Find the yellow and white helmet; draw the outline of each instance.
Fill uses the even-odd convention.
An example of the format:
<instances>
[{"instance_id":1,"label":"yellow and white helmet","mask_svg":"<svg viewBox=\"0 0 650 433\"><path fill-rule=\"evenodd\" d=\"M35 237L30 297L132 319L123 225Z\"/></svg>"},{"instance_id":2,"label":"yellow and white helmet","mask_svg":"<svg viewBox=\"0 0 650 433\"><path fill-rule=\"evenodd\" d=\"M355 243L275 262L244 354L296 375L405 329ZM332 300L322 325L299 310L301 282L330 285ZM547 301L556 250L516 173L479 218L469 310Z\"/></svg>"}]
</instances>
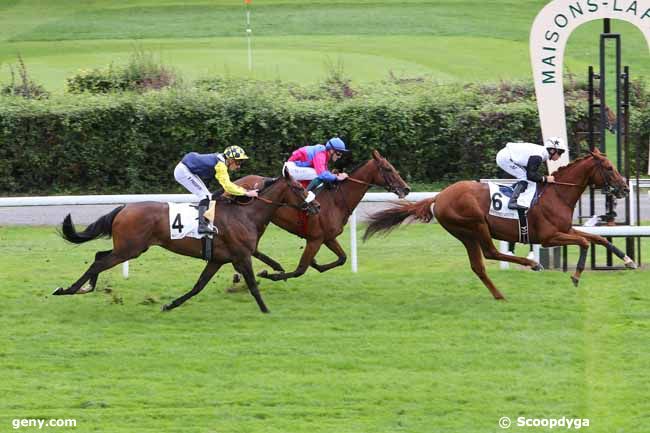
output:
<instances>
[{"instance_id":1,"label":"yellow and white helmet","mask_svg":"<svg viewBox=\"0 0 650 433\"><path fill-rule=\"evenodd\" d=\"M245 152L240 146L232 145L233 146L228 146L224 151L223 155L227 158L231 158L237 160L244 160L249 159Z\"/></svg>"},{"instance_id":2,"label":"yellow and white helmet","mask_svg":"<svg viewBox=\"0 0 650 433\"><path fill-rule=\"evenodd\" d=\"M550 137L545 141L545 145L546 149L555 149L560 154L562 154L568 150L567 146L563 139L562 139L558 137Z\"/></svg>"}]
</instances>

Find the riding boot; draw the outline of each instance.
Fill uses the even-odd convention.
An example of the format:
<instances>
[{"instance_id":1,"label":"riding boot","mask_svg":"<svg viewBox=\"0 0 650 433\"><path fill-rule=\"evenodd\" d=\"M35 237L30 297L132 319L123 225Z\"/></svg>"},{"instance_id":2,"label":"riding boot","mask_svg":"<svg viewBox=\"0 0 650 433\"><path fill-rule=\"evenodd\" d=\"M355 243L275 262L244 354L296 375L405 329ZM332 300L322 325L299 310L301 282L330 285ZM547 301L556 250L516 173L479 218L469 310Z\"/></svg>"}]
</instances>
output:
<instances>
[{"instance_id":1,"label":"riding boot","mask_svg":"<svg viewBox=\"0 0 650 433\"><path fill-rule=\"evenodd\" d=\"M513 188L513 193L511 198L508 204L508 208L512 210L526 210L527 208L518 204L517 201L521 193L526 189L528 185L526 181L520 181L515 184Z\"/></svg>"},{"instance_id":2,"label":"riding boot","mask_svg":"<svg viewBox=\"0 0 650 433\"><path fill-rule=\"evenodd\" d=\"M315 191L323 182L322 180L318 178L314 178L310 183L307 188L306 190L309 192L310 191Z\"/></svg>"},{"instance_id":3,"label":"riding boot","mask_svg":"<svg viewBox=\"0 0 650 433\"><path fill-rule=\"evenodd\" d=\"M198 207L199 220L198 230L198 234L206 234L210 235L214 234L214 230L208 220L204 217L204 213L208 210L210 200L206 198L200 201Z\"/></svg>"}]
</instances>

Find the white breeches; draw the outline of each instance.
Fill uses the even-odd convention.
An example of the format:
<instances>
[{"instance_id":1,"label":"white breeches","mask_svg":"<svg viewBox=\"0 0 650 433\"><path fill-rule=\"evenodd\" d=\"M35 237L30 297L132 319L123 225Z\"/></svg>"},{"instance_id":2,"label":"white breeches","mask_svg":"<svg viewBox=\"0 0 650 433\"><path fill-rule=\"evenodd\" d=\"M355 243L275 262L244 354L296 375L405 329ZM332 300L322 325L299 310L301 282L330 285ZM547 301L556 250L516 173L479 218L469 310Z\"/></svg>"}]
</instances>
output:
<instances>
[{"instance_id":1,"label":"white breeches","mask_svg":"<svg viewBox=\"0 0 650 433\"><path fill-rule=\"evenodd\" d=\"M297 166L294 162L286 162L284 167L288 170L290 175L297 181L303 181L312 180L318 176L314 168L310 167L301 167Z\"/></svg>"},{"instance_id":2,"label":"white breeches","mask_svg":"<svg viewBox=\"0 0 650 433\"><path fill-rule=\"evenodd\" d=\"M497 165L506 172L516 178L516 179L527 180L527 174L525 169L520 166L516 164L511 160L509 150L504 148L497 153L496 158Z\"/></svg>"},{"instance_id":3,"label":"white breeches","mask_svg":"<svg viewBox=\"0 0 650 433\"><path fill-rule=\"evenodd\" d=\"M176 167L174 171L174 176L177 181L197 197L199 201L206 198L211 198L211 193L202 180L188 169L186 165L181 162Z\"/></svg>"}]
</instances>

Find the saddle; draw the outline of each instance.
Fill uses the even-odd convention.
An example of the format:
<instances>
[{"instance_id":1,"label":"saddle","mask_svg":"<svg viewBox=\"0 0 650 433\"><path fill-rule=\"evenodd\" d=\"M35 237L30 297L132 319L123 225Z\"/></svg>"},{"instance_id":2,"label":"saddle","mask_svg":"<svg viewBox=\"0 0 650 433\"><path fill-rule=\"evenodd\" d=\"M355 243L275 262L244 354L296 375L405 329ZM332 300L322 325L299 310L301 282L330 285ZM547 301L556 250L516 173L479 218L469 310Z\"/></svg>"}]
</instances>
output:
<instances>
[{"instance_id":1,"label":"saddle","mask_svg":"<svg viewBox=\"0 0 650 433\"><path fill-rule=\"evenodd\" d=\"M508 208L508 204L513 193L513 187L510 185L506 185L489 182L490 205L489 214L501 218L518 220L519 226L519 243L529 243L529 235L527 218L527 214L531 207L534 206L538 198L537 183L528 181L528 187L519 195L518 203L528 209L524 209L513 210Z\"/></svg>"}]
</instances>

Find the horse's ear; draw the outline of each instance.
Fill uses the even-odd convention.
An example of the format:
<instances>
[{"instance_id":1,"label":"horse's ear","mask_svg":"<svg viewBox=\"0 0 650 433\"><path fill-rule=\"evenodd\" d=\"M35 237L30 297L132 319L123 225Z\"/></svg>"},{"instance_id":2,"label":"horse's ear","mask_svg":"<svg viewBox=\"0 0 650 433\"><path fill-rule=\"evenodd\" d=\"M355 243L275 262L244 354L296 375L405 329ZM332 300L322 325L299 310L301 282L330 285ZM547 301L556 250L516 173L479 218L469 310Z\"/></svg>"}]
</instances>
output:
<instances>
[{"instance_id":1,"label":"horse's ear","mask_svg":"<svg viewBox=\"0 0 650 433\"><path fill-rule=\"evenodd\" d=\"M380 153L375 149L372 151L372 155L373 159L378 160L382 159L382 157Z\"/></svg>"},{"instance_id":2,"label":"horse's ear","mask_svg":"<svg viewBox=\"0 0 650 433\"><path fill-rule=\"evenodd\" d=\"M292 180L292 178L290 174L288 169L287 169L286 165L284 165L282 171L283 177L288 180Z\"/></svg>"}]
</instances>

